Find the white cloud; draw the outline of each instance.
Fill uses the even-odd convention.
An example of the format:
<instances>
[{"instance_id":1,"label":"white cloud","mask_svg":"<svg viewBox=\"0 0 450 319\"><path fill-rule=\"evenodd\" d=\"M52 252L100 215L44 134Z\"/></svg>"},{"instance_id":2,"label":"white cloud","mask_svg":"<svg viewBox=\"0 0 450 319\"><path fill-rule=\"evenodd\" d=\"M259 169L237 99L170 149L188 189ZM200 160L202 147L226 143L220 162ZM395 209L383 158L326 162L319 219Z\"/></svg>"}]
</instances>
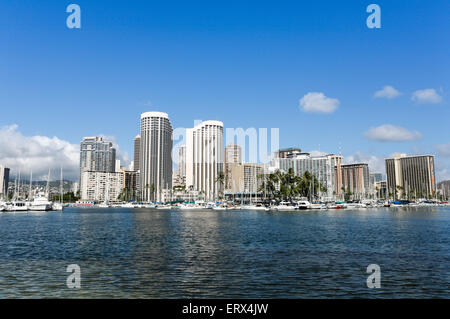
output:
<instances>
[{"instance_id":1,"label":"white cloud","mask_svg":"<svg viewBox=\"0 0 450 319\"><path fill-rule=\"evenodd\" d=\"M434 104L439 103L442 101L442 97L437 93L435 89L424 89L422 90L418 90L414 92L411 98L414 101L418 103L430 103Z\"/></svg>"},{"instance_id":2,"label":"white cloud","mask_svg":"<svg viewBox=\"0 0 450 319\"><path fill-rule=\"evenodd\" d=\"M438 151L441 156L446 157L450 157L450 143L446 143L448 144L441 144L435 145L435 149Z\"/></svg>"},{"instance_id":3,"label":"white cloud","mask_svg":"<svg viewBox=\"0 0 450 319\"><path fill-rule=\"evenodd\" d=\"M325 113L331 113L335 111L338 107L340 103L338 99L330 98L326 97L323 93L317 92L310 92L305 95L299 100L299 104L302 110L306 112Z\"/></svg>"},{"instance_id":4,"label":"white cloud","mask_svg":"<svg viewBox=\"0 0 450 319\"><path fill-rule=\"evenodd\" d=\"M378 172L379 173L385 174L385 156L379 156L364 154L359 151L358 151L353 154L354 155L344 156L342 161L346 164L365 163L369 164L369 171L372 173Z\"/></svg>"},{"instance_id":5,"label":"white cloud","mask_svg":"<svg viewBox=\"0 0 450 319\"><path fill-rule=\"evenodd\" d=\"M393 87L388 85L386 86L384 86L383 89L375 92L374 97L379 98L385 98L392 99L401 95L401 93Z\"/></svg>"},{"instance_id":6,"label":"white cloud","mask_svg":"<svg viewBox=\"0 0 450 319\"><path fill-rule=\"evenodd\" d=\"M32 179L39 180L37 179L46 180L50 168L53 172L53 180L55 176L59 176L60 167L63 166L65 179L77 179L79 172L79 145L69 143L56 137L36 136L25 136L20 133L16 124L8 126L0 127L0 164L5 166L11 168L11 175L16 175L20 169L22 176L27 176L32 169L34 178Z\"/></svg>"},{"instance_id":7,"label":"white cloud","mask_svg":"<svg viewBox=\"0 0 450 319\"><path fill-rule=\"evenodd\" d=\"M37 136L24 136L19 130L18 125L13 125L0 127L0 164L10 168L11 170L11 175L15 176L20 170L22 175L27 177L32 170L34 180L46 180L49 168L51 171L51 180L59 179L60 169L62 165L65 179L77 180L79 176L79 144L72 144L68 141L62 140L57 137ZM103 136L105 141L111 141L116 149L116 157L121 160L122 166L126 166L130 163L128 153L122 152L116 142L115 138L110 136Z\"/></svg>"},{"instance_id":8,"label":"white cloud","mask_svg":"<svg viewBox=\"0 0 450 319\"><path fill-rule=\"evenodd\" d=\"M422 134L417 131L410 131L405 128L399 126L395 126L390 124L385 124L368 130L364 134L368 139L384 142L398 142L413 141L422 138Z\"/></svg>"}]
</instances>

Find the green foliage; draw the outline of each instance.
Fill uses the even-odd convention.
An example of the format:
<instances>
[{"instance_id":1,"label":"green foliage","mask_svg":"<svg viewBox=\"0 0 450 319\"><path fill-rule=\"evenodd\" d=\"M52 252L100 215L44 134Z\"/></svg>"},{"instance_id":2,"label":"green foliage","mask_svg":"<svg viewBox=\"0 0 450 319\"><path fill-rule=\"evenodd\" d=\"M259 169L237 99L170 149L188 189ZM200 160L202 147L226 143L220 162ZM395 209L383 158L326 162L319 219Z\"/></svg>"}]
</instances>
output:
<instances>
[{"instance_id":1,"label":"green foliage","mask_svg":"<svg viewBox=\"0 0 450 319\"><path fill-rule=\"evenodd\" d=\"M281 200L289 200L300 197L317 197L320 191L325 193L328 189L317 180L316 176L307 171L301 176L296 176L293 169L291 168L285 173L279 170L273 173L264 176L262 184L259 189L260 192L266 192L269 194L269 198Z\"/></svg>"}]
</instances>

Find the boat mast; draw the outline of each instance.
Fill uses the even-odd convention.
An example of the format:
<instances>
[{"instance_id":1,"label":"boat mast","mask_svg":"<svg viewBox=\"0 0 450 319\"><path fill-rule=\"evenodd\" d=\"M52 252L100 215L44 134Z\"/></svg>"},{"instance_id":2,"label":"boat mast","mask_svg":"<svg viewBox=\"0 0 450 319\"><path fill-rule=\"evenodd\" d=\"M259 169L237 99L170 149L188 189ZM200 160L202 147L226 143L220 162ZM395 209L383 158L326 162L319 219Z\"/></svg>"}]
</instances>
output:
<instances>
[{"instance_id":1,"label":"boat mast","mask_svg":"<svg viewBox=\"0 0 450 319\"><path fill-rule=\"evenodd\" d=\"M62 205L63 201L63 170L61 165L60 176L60 202Z\"/></svg>"},{"instance_id":2,"label":"boat mast","mask_svg":"<svg viewBox=\"0 0 450 319\"><path fill-rule=\"evenodd\" d=\"M30 175L30 184L29 195L29 199L31 202L32 194L32 177L33 175L31 170Z\"/></svg>"}]
</instances>

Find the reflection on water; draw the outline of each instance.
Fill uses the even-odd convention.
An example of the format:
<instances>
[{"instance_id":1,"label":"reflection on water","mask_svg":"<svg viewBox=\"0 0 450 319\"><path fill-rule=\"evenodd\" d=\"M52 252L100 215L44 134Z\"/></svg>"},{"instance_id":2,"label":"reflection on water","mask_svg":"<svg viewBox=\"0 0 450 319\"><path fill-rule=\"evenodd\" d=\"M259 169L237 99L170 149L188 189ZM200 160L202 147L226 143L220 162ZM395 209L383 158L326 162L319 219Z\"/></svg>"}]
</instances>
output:
<instances>
[{"instance_id":1,"label":"reflection on water","mask_svg":"<svg viewBox=\"0 0 450 319\"><path fill-rule=\"evenodd\" d=\"M84 209L70 208L62 212L15 214L0 214L0 297L102 297L135 298L226 297L259 298L388 297L449 297L450 235L450 210L446 208L420 208L290 212L212 211L161 211L145 209ZM375 290L366 287L366 267L373 263L381 265L382 288ZM75 263L81 267L81 290L71 290L66 287L66 266Z\"/></svg>"}]
</instances>

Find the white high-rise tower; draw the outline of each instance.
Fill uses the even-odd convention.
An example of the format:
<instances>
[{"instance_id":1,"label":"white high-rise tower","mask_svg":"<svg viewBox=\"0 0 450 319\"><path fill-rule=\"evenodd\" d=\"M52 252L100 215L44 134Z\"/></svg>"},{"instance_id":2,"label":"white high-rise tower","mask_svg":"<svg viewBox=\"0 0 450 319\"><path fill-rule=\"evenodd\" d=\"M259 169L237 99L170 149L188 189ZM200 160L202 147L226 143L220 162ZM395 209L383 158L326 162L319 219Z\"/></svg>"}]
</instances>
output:
<instances>
[{"instance_id":1,"label":"white high-rise tower","mask_svg":"<svg viewBox=\"0 0 450 319\"><path fill-rule=\"evenodd\" d=\"M172 189L172 132L173 130L167 113L159 112L146 112L141 114L140 155L139 163L140 167L140 188L143 201L160 201L163 189Z\"/></svg>"},{"instance_id":2,"label":"white high-rise tower","mask_svg":"<svg viewBox=\"0 0 450 319\"><path fill-rule=\"evenodd\" d=\"M204 193L207 200L212 200L218 197L219 191L222 186L218 178L224 171L224 155L223 132L223 123L219 121L205 121L192 128L186 130L186 189L192 188Z\"/></svg>"}]
</instances>

